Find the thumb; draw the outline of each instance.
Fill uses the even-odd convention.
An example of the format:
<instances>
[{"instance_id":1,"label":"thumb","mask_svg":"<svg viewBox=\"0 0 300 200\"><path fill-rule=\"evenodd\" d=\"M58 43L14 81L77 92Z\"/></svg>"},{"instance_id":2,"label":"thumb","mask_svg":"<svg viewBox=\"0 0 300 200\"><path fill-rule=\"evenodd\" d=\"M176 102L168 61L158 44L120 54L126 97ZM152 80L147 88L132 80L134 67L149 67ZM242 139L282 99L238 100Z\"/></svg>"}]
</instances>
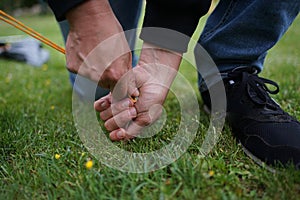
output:
<instances>
[{"instance_id":1,"label":"thumb","mask_svg":"<svg viewBox=\"0 0 300 200\"><path fill-rule=\"evenodd\" d=\"M139 92L138 88L136 84L136 80L135 75L132 70L130 70L114 85L112 92L112 96L113 100L118 101L119 101L125 98L126 97L137 97L139 96Z\"/></svg>"},{"instance_id":2,"label":"thumb","mask_svg":"<svg viewBox=\"0 0 300 200\"><path fill-rule=\"evenodd\" d=\"M127 93L128 97L133 97L131 98L139 97L140 94L138 88L136 84L136 80L134 76L133 78L129 79L129 81L127 87Z\"/></svg>"}]
</instances>

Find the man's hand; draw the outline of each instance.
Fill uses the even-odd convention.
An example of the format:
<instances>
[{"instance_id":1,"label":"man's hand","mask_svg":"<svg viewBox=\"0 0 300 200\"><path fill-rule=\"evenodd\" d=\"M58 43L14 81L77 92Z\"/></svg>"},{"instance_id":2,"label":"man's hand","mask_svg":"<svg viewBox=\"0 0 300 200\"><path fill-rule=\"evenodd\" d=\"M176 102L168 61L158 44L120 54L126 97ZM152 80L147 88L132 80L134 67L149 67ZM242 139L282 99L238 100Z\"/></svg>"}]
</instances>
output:
<instances>
[{"instance_id":1,"label":"man's hand","mask_svg":"<svg viewBox=\"0 0 300 200\"><path fill-rule=\"evenodd\" d=\"M110 89L112 90L117 82L126 72L132 68L132 59L129 47L121 26L115 16L107 0L88 0L68 12L66 16L68 21L70 24L70 29L66 45L66 57L68 70L77 73L90 79L93 81L98 82L99 86ZM95 51L86 59L87 55L93 50ZM133 84L124 84L128 86ZM108 39L113 37L113 39L106 40ZM127 93L132 93L132 90ZM122 88L126 90L128 88Z\"/></svg>"},{"instance_id":2,"label":"man's hand","mask_svg":"<svg viewBox=\"0 0 300 200\"><path fill-rule=\"evenodd\" d=\"M110 131L110 138L114 141L126 139L130 139L140 134L143 128L155 122L161 115L163 104L166 98L170 87L177 73L181 60L181 55L170 51L164 50L148 44L144 44L141 54L138 66L133 69L133 71L135 78L135 84L139 90L140 94L138 100L135 104L128 98L126 98L121 101L114 102L111 96L107 96L95 102L95 109L100 112L100 118L105 121L105 127Z\"/></svg>"}]
</instances>

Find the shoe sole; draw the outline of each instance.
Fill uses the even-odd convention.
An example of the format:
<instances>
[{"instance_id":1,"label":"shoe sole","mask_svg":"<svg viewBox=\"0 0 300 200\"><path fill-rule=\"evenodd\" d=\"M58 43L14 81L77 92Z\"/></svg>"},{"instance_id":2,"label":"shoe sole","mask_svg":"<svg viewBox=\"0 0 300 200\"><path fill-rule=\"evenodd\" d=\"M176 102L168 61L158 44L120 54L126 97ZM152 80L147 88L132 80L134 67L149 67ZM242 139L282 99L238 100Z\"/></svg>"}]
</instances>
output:
<instances>
[{"instance_id":1,"label":"shoe sole","mask_svg":"<svg viewBox=\"0 0 300 200\"><path fill-rule=\"evenodd\" d=\"M264 168L273 173L274 173L278 172L273 168L268 165L260 159L255 156L249 151L248 151L246 147L243 146L241 142L238 143L241 145L241 146L245 154L252 159L255 163Z\"/></svg>"}]
</instances>

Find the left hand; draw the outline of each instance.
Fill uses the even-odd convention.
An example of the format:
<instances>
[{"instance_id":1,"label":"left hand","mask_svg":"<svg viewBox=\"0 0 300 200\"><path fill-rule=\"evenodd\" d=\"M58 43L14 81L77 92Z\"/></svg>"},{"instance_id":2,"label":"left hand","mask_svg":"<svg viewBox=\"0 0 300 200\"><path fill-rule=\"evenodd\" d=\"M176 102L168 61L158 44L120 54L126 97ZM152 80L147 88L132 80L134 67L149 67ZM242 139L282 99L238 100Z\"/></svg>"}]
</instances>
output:
<instances>
[{"instance_id":1,"label":"left hand","mask_svg":"<svg viewBox=\"0 0 300 200\"><path fill-rule=\"evenodd\" d=\"M141 54L138 66L133 69L133 73L136 81L135 85L139 90L139 96L138 100L134 105L128 97L113 104L112 96L109 95L95 102L94 108L100 112L100 118L105 121L105 127L110 131L110 139L114 141L133 138L139 134L140 134L143 128L155 122L161 116L163 104L167 96L170 87L177 73L181 60L181 55L176 53L158 48L148 44L144 44Z\"/></svg>"}]
</instances>

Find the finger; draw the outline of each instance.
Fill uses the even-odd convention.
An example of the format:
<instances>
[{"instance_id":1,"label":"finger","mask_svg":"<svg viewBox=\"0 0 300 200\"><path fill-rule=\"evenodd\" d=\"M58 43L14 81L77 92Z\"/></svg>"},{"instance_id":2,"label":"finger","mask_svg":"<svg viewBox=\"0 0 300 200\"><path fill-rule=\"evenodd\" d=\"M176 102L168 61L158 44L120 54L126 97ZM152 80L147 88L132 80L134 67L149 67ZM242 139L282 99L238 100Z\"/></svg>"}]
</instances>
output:
<instances>
[{"instance_id":1,"label":"finger","mask_svg":"<svg viewBox=\"0 0 300 200\"><path fill-rule=\"evenodd\" d=\"M131 96L135 97L139 96L139 91L136 85L136 79L135 74L134 74L132 69L125 74L124 74L120 80L119 79L115 86L114 84L112 95L114 97L112 98L118 101L119 100L125 98L123 97Z\"/></svg>"},{"instance_id":2,"label":"finger","mask_svg":"<svg viewBox=\"0 0 300 200\"><path fill-rule=\"evenodd\" d=\"M119 101L124 98L127 97L128 89L128 84L129 80L127 79L128 77L127 73L120 79L119 79L115 85L111 85L110 91L111 89L112 93L112 98L117 101Z\"/></svg>"},{"instance_id":3,"label":"finger","mask_svg":"<svg viewBox=\"0 0 300 200\"><path fill-rule=\"evenodd\" d=\"M130 123L126 130L126 138L133 138L140 134L144 128L152 123L149 115L146 111L145 113L140 113L136 119Z\"/></svg>"},{"instance_id":4,"label":"finger","mask_svg":"<svg viewBox=\"0 0 300 200\"><path fill-rule=\"evenodd\" d=\"M137 116L136 108L132 107L122 112L106 121L104 125L105 127L108 131L112 131L125 126L129 122Z\"/></svg>"},{"instance_id":5,"label":"finger","mask_svg":"<svg viewBox=\"0 0 300 200\"><path fill-rule=\"evenodd\" d=\"M96 101L95 100L94 106L95 110L99 112L101 112L108 109L110 107L111 103L111 94L109 94L107 95Z\"/></svg>"},{"instance_id":6,"label":"finger","mask_svg":"<svg viewBox=\"0 0 300 200\"><path fill-rule=\"evenodd\" d=\"M136 85L136 79L134 75L132 73L131 77L128 82L127 90L128 90L127 94L132 97L138 97L140 95L139 92L139 91Z\"/></svg>"},{"instance_id":7,"label":"finger","mask_svg":"<svg viewBox=\"0 0 300 200\"><path fill-rule=\"evenodd\" d=\"M148 126L153 124L154 122L158 120L162 113L162 109L163 107L159 104L155 104L150 107L148 112L143 112L138 114L137 118L129 124L128 128L126 130L126 136L130 138L136 137L137 136L142 133L143 129Z\"/></svg>"},{"instance_id":8,"label":"finger","mask_svg":"<svg viewBox=\"0 0 300 200\"><path fill-rule=\"evenodd\" d=\"M107 109L100 111L100 118L105 121L122 112L129 109L130 106L131 108L134 104L129 98L125 98L119 102L113 103Z\"/></svg>"},{"instance_id":9,"label":"finger","mask_svg":"<svg viewBox=\"0 0 300 200\"><path fill-rule=\"evenodd\" d=\"M111 132L109 136L112 141L118 141L132 139L132 137L126 135L126 131L122 128L115 130Z\"/></svg>"},{"instance_id":10,"label":"finger","mask_svg":"<svg viewBox=\"0 0 300 200\"><path fill-rule=\"evenodd\" d=\"M138 89L136 88L131 88L129 93L128 91L128 96L133 103L137 103L136 102L140 94Z\"/></svg>"}]
</instances>

